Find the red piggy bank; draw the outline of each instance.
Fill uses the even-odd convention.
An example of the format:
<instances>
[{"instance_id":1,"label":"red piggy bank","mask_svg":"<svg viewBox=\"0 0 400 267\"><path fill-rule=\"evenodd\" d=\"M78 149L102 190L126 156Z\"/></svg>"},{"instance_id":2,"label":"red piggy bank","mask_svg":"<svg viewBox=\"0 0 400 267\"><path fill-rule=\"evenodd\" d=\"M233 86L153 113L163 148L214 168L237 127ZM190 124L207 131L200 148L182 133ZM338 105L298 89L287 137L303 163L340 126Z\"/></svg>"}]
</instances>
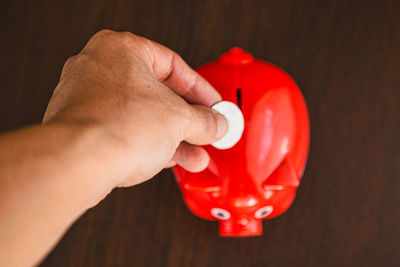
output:
<instances>
[{"instance_id":1,"label":"red piggy bank","mask_svg":"<svg viewBox=\"0 0 400 267\"><path fill-rule=\"evenodd\" d=\"M239 142L230 149L220 150L210 146L204 146L211 158L207 169L199 173L191 173L178 166L174 167L174 173L186 204L193 213L202 218L219 221L219 232L221 236L253 236L262 234L262 220L276 217L288 209L294 200L305 166L308 153L310 132L308 114L305 102L301 93L295 82L283 71L275 66L266 62L255 59L249 54L238 48L233 48L215 61L200 67L197 71L219 91L223 99L237 104L243 113L245 124L243 135Z\"/></svg>"}]
</instances>

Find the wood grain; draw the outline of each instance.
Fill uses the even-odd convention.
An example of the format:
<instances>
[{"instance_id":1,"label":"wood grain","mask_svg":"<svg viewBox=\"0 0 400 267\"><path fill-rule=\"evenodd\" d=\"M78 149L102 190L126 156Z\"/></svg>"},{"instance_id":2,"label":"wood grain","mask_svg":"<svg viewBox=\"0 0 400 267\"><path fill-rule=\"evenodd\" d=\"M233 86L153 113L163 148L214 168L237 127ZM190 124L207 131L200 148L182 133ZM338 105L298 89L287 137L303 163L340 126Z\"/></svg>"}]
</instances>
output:
<instances>
[{"instance_id":1,"label":"wood grain","mask_svg":"<svg viewBox=\"0 0 400 267\"><path fill-rule=\"evenodd\" d=\"M194 67L216 58L224 51L235 45L251 52L256 57L267 60L285 69L300 85L307 101L311 118L312 138L309 162L296 201L287 214L265 222L263 237L236 239L218 237L216 223L201 220L190 213L185 207L170 170L163 171L154 179L136 187L116 190L98 206L90 210L74 224L54 250L46 258L41 266L310 266L400 266L400 72L400 38L399 1L216 1L140 0L98 1L27 1L2 1L0 5L1 48L0 73L0 130L5 131L40 121L53 89L56 85L64 61L70 56L77 53L97 30L104 28L122 31L131 31L162 43L178 52Z\"/></svg>"}]
</instances>

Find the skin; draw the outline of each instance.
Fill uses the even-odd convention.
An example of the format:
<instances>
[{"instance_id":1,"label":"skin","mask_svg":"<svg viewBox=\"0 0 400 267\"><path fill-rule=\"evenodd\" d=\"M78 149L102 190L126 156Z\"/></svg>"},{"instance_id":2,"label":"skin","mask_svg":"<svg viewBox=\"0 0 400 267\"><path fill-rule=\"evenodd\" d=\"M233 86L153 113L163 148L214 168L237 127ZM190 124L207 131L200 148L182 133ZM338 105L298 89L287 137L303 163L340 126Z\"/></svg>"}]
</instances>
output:
<instances>
[{"instance_id":1,"label":"skin","mask_svg":"<svg viewBox=\"0 0 400 267\"><path fill-rule=\"evenodd\" d=\"M39 263L75 220L88 209L94 206L116 187L132 186L150 179L164 168L179 164L191 172L201 171L207 166L209 159L207 152L198 145L210 144L221 138L227 130L227 123L224 117L208 107L222 99L215 89L185 63L182 58L166 47L130 33L120 33L104 30L94 35L79 54L67 60L62 71L61 77L45 112L43 123L0 135L0 266L28 266Z\"/></svg>"}]
</instances>

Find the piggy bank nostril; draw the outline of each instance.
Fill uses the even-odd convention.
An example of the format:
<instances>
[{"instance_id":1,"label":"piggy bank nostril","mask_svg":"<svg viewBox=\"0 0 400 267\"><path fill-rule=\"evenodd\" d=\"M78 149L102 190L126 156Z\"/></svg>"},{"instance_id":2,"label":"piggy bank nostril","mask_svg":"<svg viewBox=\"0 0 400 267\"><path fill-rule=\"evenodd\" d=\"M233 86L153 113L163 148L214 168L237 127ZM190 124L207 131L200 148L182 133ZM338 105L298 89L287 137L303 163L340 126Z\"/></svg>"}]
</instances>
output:
<instances>
[{"instance_id":1,"label":"piggy bank nostril","mask_svg":"<svg viewBox=\"0 0 400 267\"><path fill-rule=\"evenodd\" d=\"M244 217L238 220L239 225L240 224L243 225L247 225L248 223L248 219Z\"/></svg>"}]
</instances>

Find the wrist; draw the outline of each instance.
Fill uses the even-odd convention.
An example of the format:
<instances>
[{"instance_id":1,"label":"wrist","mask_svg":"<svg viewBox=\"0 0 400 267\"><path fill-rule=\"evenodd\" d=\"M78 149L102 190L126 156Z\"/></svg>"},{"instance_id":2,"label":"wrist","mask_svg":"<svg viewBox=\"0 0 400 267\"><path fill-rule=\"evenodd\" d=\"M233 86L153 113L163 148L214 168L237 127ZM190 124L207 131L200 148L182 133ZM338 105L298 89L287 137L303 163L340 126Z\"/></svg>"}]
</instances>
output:
<instances>
[{"instance_id":1,"label":"wrist","mask_svg":"<svg viewBox=\"0 0 400 267\"><path fill-rule=\"evenodd\" d=\"M80 189L73 192L76 194L76 199L81 199L80 207L84 210L95 205L114 188L118 185L125 175L121 166L121 162L124 157L121 142L118 138L112 135L104 126L97 122L87 120L83 121L75 120L57 120L43 125L47 132L51 132L48 142L49 147L56 147L53 153L57 155L59 169L65 168L66 174L64 177L73 188Z\"/></svg>"}]
</instances>

